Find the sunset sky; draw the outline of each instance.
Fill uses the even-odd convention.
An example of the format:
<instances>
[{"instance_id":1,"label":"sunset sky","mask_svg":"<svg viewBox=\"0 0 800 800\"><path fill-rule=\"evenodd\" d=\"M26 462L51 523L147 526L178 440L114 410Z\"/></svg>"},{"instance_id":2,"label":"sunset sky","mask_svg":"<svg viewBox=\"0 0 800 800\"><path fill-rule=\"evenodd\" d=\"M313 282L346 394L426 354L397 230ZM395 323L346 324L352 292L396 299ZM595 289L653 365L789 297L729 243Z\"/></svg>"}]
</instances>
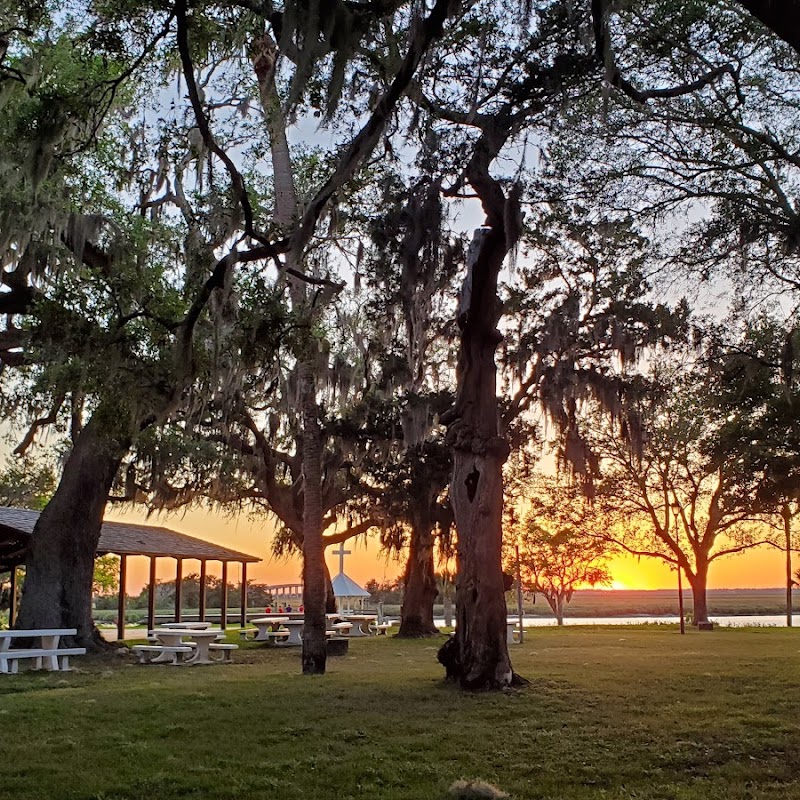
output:
<instances>
[{"instance_id":1,"label":"sunset sky","mask_svg":"<svg viewBox=\"0 0 800 800\"><path fill-rule=\"evenodd\" d=\"M202 509L194 509L184 513L146 517L143 513L110 511L105 517L110 520L126 521L165 527L263 558L262 563L248 567L248 579L261 583L273 584L298 581L301 569L299 558L287 561L273 559L270 552L272 525L268 520L257 521L244 514L233 517ZM784 578L784 557L781 551L769 548L751 551L714 562L709 575L709 588L764 588L782 586ZM636 559L632 557L621 557L610 562L614 589L657 589L672 588L677 583L676 573L654 559ZM396 577L402 570L402 563L381 553L372 540L365 544L361 539L345 546L354 553L345 558L345 572L361 584L372 578L382 580ZM148 579L149 560L145 558L130 558L127 594L136 594ZM159 560L158 577L164 579L175 578L175 561L167 558ZM328 550L327 560L332 573L338 572L338 558ZM183 575L199 571L199 563L185 561ZM239 566L234 564L229 573L231 583L239 579ZM209 573L219 574L218 564L209 562Z\"/></svg>"}]
</instances>

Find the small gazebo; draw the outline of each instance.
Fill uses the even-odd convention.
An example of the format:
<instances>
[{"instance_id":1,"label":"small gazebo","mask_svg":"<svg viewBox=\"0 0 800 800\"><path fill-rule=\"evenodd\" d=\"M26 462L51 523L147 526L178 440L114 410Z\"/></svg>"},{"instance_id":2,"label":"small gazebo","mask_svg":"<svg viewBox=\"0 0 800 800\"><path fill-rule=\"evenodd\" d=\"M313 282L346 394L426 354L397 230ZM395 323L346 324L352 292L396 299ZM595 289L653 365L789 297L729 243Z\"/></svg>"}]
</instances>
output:
<instances>
[{"instance_id":1,"label":"small gazebo","mask_svg":"<svg viewBox=\"0 0 800 800\"><path fill-rule=\"evenodd\" d=\"M338 612L343 613L348 611L363 610L365 601L371 597L370 593L360 586L348 576L341 572L332 579L332 587L336 602Z\"/></svg>"},{"instance_id":2,"label":"small gazebo","mask_svg":"<svg viewBox=\"0 0 800 800\"><path fill-rule=\"evenodd\" d=\"M220 613L220 627L226 627L228 614L227 596L228 578L228 564L241 563L241 626L246 625L247 599L247 564L259 562L261 559L162 527L116 522L103 522L96 555L114 554L120 556L120 564L117 631L120 640L124 635L127 559L129 555L150 557L148 608L148 627L153 629L155 622L155 591L157 558L175 558L176 568L175 622L181 621L181 587L184 560L196 560L200 562L200 620L206 620L206 604L207 561L220 561L222 566L221 582L224 588ZM14 620L16 613L16 568L24 563L28 542L39 517L39 511L18 508L0 507L0 572L11 571L11 597L10 620Z\"/></svg>"},{"instance_id":3,"label":"small gazebo","mask_svg":"<svg viewBox=\"0 0 800 800\"><path fill-rule=\"evenodd\" d=\"M371 597L370 593L345 574L343 569L344 563L344 556L352 552L345 550L343 544L332 553L339 556L339 573L332 580L332 588L336 601L337 611L341 613L348 611L363 610L365 601Z\"/></svg>"}]
</instances>

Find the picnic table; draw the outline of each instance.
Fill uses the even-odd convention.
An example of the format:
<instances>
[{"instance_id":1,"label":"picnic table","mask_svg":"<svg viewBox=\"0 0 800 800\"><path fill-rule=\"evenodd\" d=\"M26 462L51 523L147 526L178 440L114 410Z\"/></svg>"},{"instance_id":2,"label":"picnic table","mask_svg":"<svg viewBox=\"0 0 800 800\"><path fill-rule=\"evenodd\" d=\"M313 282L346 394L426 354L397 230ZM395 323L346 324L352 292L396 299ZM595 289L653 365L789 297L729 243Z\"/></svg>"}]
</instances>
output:
<instances>
[{"instance_id":1,"label":"picnic table","mask_svg":"<svg viewBox=\"0 0 800 800\"><path fill-rule=\"evenodd\" d=\"M520 640L514 634L519 630L515 627L518 625L518 620L507 620L506 624L507 626L507 643L510 644L519 643Z\"/></svg>"},{"instance_id":2,"label":"picnic table","mask_svg":"<svg viewBox=\"0 0 800 800\"><path fill-rule=\"evenodd\" d=\"M372 634L369 629L369 624L377 622L377 615L371 614L343 614L342 619L348 622L356 623L348 635L352 637L368 636Z\"/></svg>"},{"instance_id":3,"label":"picnic table","mask_svg":"<svg viewBox=\"0 0 800 800\"><path fill-rule=\"evenodd\" d=\"M269 641L276 638L274 634L278 632L281 626L290 621L288 616L264 616L266 617L256 618L249 621L259 630L253 641Z\"/></svg>"},{"instance_id":4,"label":"picnic table","mask_svg":"<svg viewBox=\"0 0 800 800\"><path fill-rule=\"evenodd\" d=\"M35 659L35 669L45 669L49 671L69 671L69 655L82 655L86 653L86 648L60 648L60 640L61 636L73 636L77 634L77 629L52 629L6 630L0 632L0 673L17 673L19 659ZM24 648L11 648L12 641L19 638L39 640L39 646Z\"/></svg>"},{"instance_id":5,"label":"picnic table","mask_svg":"<svg viewBox=\"0 0 800 800\"><path fill-rule=\"evenodd\" d=\"M221 629L175 628L161 628L152 630L152 633L166 650L162 655L152 659L152 663L175 662L174 654L167 652L171 648L181 648L187 646L184 637L189 639L189 645L194 651L182 663L186 665L210 664L215 662L210 656L210 650L213 644L217 639L224 638L224 633Z\"/></svg>"},{"instance_id":6,"label":"picnic table","mask_svg":"<svg viewBox=\"0 0 800 800\"><path fill-rule=\"evenodd\" d=\"M177 629L207 629L211 627L211 622L177 622L173 623L170 623L162 627L174 630Z\"/></svg>"},{"instance_id":7,"label":"picnic table","mask_svg":"<svg viewBox=\"0 0 800 800\"><path fill-rule=\"evenodd\" d=\"M282 623L282 627L290 632L288 636L282 643L283 646L302 646L302 634L304 627L304 619L290 619Z\"/></svg>"}]
</instances>

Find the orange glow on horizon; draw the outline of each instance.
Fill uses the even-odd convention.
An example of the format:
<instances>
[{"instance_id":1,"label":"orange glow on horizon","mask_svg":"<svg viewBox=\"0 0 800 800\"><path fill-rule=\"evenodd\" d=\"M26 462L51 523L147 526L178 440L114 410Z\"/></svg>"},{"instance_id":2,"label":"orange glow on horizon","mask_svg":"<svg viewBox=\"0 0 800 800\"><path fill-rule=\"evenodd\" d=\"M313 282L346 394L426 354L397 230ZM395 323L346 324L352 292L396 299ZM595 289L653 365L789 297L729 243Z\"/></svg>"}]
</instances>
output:
<instances>
[{"instance_id":1,"label":"orange glow on horizon","mask_svg":"<svg viewBox=\"0 0 800 800\"><path fill-rule=\"evenodd\" d=\"M271 543L274 526L266 517L256 518L243 514L232 516L204 508L147 516L144 512L110 509L106 517L110 520L165 527L261 558L261 563L248 566L248 581L270 584L301 582L301 563L299 557L278 560L271 555ZM709 575L709 588L771 588L783 586L785 578L785 558L782 551L764 547L713 562ZM676 573L664 563L652 558L638 558L628 555L615 557L609 563L612 580L611 589L647 590L673 588L677 581ZM395 557L383 555L374 539L347 542L344 548L353 552L345 557L345 573L362 585L372 578L382 581L394 579L402 573L403 562ZM128 562L128 594L137 594L149 579L149 558L132 556ZM157 563L157 578L164 580L175 579L175 560L161 557ZM329 568L334 576L338 571L338 559L329 548L326 554ZM187 560L183 567L183 575L199 571L199 563ZM240 577L239 566L233 563L229 569L229 579L233 585ZM208 562L209 574L220 575L219 562Z\"/></svg>"}]
</instances>

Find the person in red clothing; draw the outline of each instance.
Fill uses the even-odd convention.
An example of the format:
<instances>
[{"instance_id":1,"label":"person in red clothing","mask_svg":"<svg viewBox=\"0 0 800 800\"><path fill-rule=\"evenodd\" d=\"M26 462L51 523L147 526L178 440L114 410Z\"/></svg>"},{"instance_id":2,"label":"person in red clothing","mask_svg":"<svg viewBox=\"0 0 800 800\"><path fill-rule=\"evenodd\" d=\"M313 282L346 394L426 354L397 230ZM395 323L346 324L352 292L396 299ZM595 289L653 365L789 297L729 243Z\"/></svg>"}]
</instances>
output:
<instances>
[{"instance_id":1,"label":"person in red clothing","mask_svg":"<svg viewBox=\"0 0 800 800\"><path fill-rule=\"evenodd\" d=\"M271 606L267 606L265 609L265 613L267 614L271 614L272 612Z\"/></svg>"}]
</instances>

